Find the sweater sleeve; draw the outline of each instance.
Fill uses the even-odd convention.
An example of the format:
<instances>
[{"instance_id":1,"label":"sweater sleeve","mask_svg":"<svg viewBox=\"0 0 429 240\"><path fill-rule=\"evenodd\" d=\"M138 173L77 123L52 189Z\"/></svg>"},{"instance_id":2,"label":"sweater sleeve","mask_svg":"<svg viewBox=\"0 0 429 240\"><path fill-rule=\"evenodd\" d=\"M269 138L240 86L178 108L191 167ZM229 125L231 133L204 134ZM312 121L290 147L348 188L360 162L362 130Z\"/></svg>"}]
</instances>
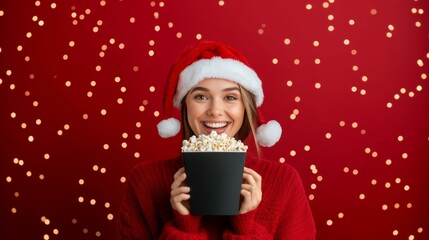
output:
<instances>
[{"instance_id":1,"label":"sweater sleeve","mask_svg":"<svg viewBox=\"0 0 429 240\"><path fill-rule=\"evenodd\" d=\"M276 232L276 239L312 240L316 239L316 230L314 221L308 200L299 174L293 167L290 168L291 174L290 184L285 194L285 205L280 220L279 227Z\"/></svg>"},{"instance_id":2,"label":"sweater sleeve","mask_svg":"<svg viewBox=\"0 0 429 240\"><path fill-rule=\"evenodd\" d=\"M254 210L247 213L234 216L233 215L230 219L232 230L226 230L223 234L223 240L240 240L261 239L268 240L273 238L267 231L264 227L254 220L255 210Z\"/></svg>"},{"instance_id":3,"label":"sweater sleeve","mask_svg":"<svg viewBox=\"0 0 429 240\"><path fill-rule=\"evenodd\" d=\"M166 222L162 222L157 209L158 202L155 196L159 196L155 192L157 188L152 188L151 183L144 177L147 175L134 171L131 175L119 211L117 223L116 239L125 239L129 240L138 239L159 239L166 240L170 239L181 240L203 240L207 239L206 233L200 231L199 227L201 219L201 216L194 216L190 215L184 216L175 211L171 210L174 213L172 218Z\"/></svg>"}]
</instances>

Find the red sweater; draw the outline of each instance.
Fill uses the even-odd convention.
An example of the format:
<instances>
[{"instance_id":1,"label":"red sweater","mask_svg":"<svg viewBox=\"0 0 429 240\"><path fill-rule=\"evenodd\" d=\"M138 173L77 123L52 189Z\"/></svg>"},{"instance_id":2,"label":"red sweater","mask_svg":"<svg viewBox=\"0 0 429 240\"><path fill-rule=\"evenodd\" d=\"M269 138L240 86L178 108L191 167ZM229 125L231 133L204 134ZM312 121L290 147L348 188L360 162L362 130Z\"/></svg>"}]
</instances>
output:
<instances>
[{"instance_id":1,"label":"red sweater","mask_svg":"<svg viewBox=\"0 0 429 240\"><path fill-rule=\"evenodd\" d=\"M117 230L117 239L173 239L177 240L230 239L253 239L261 240L270 239L293 240L315 239L315 226L311 211L298 173L293 167L278 162L255 159L247 157L245 165L259 173L262 177L262 200L258 208L250 212L233 216L205 216L181 215L170 206L170 192L174 174L183 164L181 158L159 161L143 162L134 168L129 179L124 198L119 210Z\"/></svg>"}]
</instances>

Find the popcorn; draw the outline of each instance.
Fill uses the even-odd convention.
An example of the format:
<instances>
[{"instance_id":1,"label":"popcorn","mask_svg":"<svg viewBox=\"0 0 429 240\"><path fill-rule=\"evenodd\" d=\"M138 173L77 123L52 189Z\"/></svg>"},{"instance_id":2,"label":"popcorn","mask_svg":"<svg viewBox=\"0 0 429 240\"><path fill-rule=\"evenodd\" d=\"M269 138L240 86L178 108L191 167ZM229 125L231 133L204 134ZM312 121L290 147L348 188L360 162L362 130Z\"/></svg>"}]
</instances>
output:
<instances>
[{"instance_id":1,"label":"popcorn","mask_svg":"<svg viewBox=\"0 0 429 240\"><path fill-rule=\"evenodd\" d=\"M234 137L229 137L224 133L220 134L220 136L217 132L213 131L208 135L203 134L196 137L195 135L190 137L188 140L183 140L181 148L182 152L203 152L207 151L228 152L246 152L248 148L244 143L239 140L237 142Z\"/></svg>"}]
</instances>

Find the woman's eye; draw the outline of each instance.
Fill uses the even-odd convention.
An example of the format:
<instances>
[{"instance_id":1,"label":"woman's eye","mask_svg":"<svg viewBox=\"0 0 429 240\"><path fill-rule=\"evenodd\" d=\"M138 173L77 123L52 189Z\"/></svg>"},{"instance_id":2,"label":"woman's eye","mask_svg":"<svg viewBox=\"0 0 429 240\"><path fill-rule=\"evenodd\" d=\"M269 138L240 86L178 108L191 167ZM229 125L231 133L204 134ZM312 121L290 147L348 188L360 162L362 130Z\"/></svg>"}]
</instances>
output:
<instances>
[{"instance_id":1,"label":"woman's eye","mask_svg":"<svg viewBox=\"0 0 429 240\"><path fill-rule=\"evenodd\" d=\"M198 100L207 100L208 98L204 95L195 95L194 98Z\"/></svg>"},{"instance_id":2,"label":"woman's eye","mask_svg":"<svg viewBox=\"0 0 429 240\"><path fill-rule=\"evenodd\" d=\"M226 100L230 101L235 100L236 100L238 99L234 96L226 96Z\"/></svg>"}]
</instances>

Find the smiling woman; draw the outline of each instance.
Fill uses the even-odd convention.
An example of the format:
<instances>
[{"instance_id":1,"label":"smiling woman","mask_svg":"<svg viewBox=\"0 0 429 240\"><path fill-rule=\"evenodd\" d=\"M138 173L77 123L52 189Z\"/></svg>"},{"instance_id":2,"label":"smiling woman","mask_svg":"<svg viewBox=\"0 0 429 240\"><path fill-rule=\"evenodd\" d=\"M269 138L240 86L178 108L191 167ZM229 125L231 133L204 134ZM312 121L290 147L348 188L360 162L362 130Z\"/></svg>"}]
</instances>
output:
<instances>
[{"instance_id":1,"label":"smiling woman","mask_svg":"<svg viewBox=\"0 0 429 240\"><path fill-rule=\"evenodd\" d=\"M188 121L183 124L189 124L193 136L203 134L208 135L212 131L216 131L218 134L225 133L229 136L234 136L237 134L243 123L245 110L238 84L234 82L221 79L214 78L210 79L206 79L197 84L186 97L185 100L187 108L187 115Z\"/></svg>"},{"instance_id":2,"label":"smiling woman","mask_svg":"<svg viewBox=\"0 0 429 240\"><path fill-rule=\"evenodd\" d=\"M118 224L118 239L281 239L315 239L315 223L299 175L294 168L286 164L253 157L254 154L247 154L244 168L237 177L241 185L240 194L239 210L237 215L219 216L203 215L192 215L190 200L192 190L187 183L187 176L180 156L169 160L159 161L146 161L135 167L128 182L129 186L120 209ZM279 123L274 120L267 122L263 119L258 107L262 104L264 96L261 81L242 54L231 47L221 43L205 41L190 46L173 66L168 77L164 99L164 117L170 117L173 106L181 110L182 114L183 140L195 135L223 134L244 141L252 134L259 155L259 145L267 147L273 146L280 138L282 130ZM170 118L160 122L157 127L160 137L171 137L180 132L180 122L176 119ZM221 179L209 179L217 185ZM197 159L202 162L208 159ZM216 193L222 196L222 191Z\"/></svg>"}]
</instances>

